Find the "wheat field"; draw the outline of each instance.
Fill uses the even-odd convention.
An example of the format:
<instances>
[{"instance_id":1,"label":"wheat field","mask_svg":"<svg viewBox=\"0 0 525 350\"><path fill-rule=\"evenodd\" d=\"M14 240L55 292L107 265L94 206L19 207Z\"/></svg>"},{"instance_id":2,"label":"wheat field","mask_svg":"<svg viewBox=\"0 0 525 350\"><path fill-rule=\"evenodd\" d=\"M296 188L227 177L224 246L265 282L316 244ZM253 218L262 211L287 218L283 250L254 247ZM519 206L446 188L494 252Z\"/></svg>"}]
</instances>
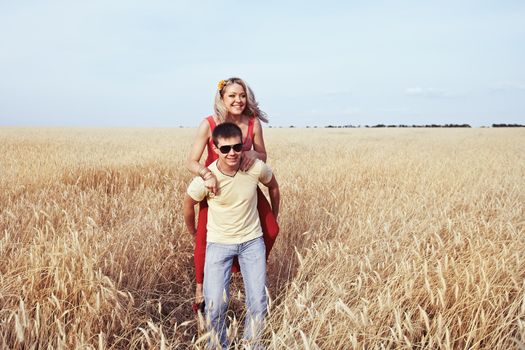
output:
<instances>
[{"instance_id":1,"label":"wheat field","mask_svg":"<svg viewBox=\"0 0 525 350\"><path fill-rule=\"evenodd\" d=\"M269 159L281 187L280 235L269 259L268 277L271 301L264 340L270 349L525 349L525 129L394 129L264 129ZM183 227L182 198L191 176L183 165L195 131L191 129L0 128L0 349L199 349L205 346L206 336L192 312L193 284L192 239ZM234 340L242 334L243 292L239 275L233 281L229 334Z\"/></svg>"}]
</instances>

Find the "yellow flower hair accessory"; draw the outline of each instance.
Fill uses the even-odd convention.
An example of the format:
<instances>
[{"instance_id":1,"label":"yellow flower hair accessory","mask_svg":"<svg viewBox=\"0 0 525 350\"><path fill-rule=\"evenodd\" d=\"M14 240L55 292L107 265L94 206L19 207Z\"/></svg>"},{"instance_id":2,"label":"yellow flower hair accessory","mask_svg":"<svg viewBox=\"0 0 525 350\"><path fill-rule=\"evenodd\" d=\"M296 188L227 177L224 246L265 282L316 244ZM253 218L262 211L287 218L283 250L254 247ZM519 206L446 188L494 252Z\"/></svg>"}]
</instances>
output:
<instances>
[{"instance_id":1,"label":"yellow flower hair accessory","mask_svg":"<svg viewBox=\"0 0 525 350\"><path fill-rule=\"evenodd\" d=\"M225 80L221 80L217 83L219 84L217 85L219 90L223 90L222 89L226 83L226 81Z\"/></svg>"}]
</instances>

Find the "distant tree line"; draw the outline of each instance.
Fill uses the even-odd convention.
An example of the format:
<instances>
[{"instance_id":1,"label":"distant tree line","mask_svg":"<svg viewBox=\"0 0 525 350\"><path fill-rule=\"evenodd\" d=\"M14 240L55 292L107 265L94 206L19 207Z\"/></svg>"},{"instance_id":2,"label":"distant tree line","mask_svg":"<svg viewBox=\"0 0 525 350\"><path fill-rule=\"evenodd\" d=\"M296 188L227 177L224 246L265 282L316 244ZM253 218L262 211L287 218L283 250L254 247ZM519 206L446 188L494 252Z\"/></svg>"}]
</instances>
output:
<instances>
[{"instance_id":1,"label":"distant tree line","mask_svg":"<svg viewBox=\"0 0 525 350\"><path fill-rule=\"evenodd\" d=\"M354 125L348 124L346 125L328 125L323 128L471 128L470 124L442 124L410 125L403 124L395 125L375 124L377 125ZM525 125L519 124L492 124L492 127L496 128L499 127L525 127ZM295 128L295 125L290 125L289 128ZM312 126L312 128L318 128L318 126ZM282 128L282 126L277 126L278 128ZM306 128L310 128L310 126L306 126ZM270 125L269 128L273 128Z\"/></svg>"},{"instance_id":2,"label":"distant tree line","mask_svg":"<svg viewBox=\"0 0 525 350\"><path fill-rule=\"evenodd\" d=\"M525 125L517 124L492 124L492 127L521 127L525 127Z\"/></svg>"},{"instance_id":3,"label":"distant tree line","mask_svg":"<svg viewBox=\"0 0 525 350\"><path fill-rule=\"evenodd\" d=\"M346 125L337 126L331 125L325 126L325 128L354 128L358 127L359 128L363 127L368 128L410 128L408 127L415 128L468 128L472 127L468 124L447 124L441 125L437 124L417 125L407 125L403 124L397 125L393 125L377 124L372 126L366 125L362 126Z\"/></svg>"}]
</instances>

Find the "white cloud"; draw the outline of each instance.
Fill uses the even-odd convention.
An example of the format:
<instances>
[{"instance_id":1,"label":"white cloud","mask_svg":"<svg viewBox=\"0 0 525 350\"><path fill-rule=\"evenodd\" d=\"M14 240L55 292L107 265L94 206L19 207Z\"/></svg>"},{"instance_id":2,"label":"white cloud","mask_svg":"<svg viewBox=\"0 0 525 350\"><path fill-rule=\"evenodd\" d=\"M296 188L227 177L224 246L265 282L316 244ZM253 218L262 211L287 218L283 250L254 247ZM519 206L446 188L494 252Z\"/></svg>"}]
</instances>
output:
<instances>
[{"instance_id":1,"label":"white cloud","mask_svg":"<svg viewBox=\"0 0 525 350\"><path fill-rule=\"evenodd\" d=\"M382 113L405 113L409 112L409 109L405 107L379 107L381 108L376 108L376 111Z\"/></svg>"},{"instance_id":2,"label":"white cloud","mask_svg":"<svg viewBox=\"0 0 525 350\"><path fill-rule=\"evenodd\" d=\"M405 89L405 94L408 96L420 97L431 98L444 98L455 97L459 96L457 93L453 93L449 91L443 89L435 88L410 87Z\"/></svg>"},{"instance_id":3,"label":"white cloud","mask_svg":"<svg viewBox=\"0 0 525 350\"><path fill-rule=\"evenodd\" d=\"M492 87L493 92L494 91L521 91L525 90L525 84L524 82L512 81L501 81L497 83Z\"/></svg>"},{"instance_id":4,"label":"white cloud","mask_svg":"<svg viewBox=\"0 0 525 350\"><path fill-rule=\"evenodd\" d=\"M342 110L341 114L344 116L348 116L352 117L361 115L363 113L363 109L360 107L346 107Z\"/></svg>"}]
</instances>

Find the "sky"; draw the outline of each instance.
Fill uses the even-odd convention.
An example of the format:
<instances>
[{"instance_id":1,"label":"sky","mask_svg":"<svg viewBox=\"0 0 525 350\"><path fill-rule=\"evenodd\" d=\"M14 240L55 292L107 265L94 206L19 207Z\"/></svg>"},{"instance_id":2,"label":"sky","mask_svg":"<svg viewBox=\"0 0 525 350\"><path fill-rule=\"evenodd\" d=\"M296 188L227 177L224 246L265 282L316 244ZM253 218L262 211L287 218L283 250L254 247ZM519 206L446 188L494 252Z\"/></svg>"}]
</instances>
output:
<instances>
[{"instance_id":1,"label":"sky","mask_svg":"<svg viewBox=\"0 0 525 350\"><path fill-rule=\"evenodd\" d=\"M242 77L253 90L261 108L270 116L270 126L300 126L456 123L480 126L495 123L525 123L525 0L364 1L257 1L100 0L82 1L0 0L0 125L57 126L196 127L205 116L211 114L218 81L233 76Z\"/></svg>"}]
</instances>

